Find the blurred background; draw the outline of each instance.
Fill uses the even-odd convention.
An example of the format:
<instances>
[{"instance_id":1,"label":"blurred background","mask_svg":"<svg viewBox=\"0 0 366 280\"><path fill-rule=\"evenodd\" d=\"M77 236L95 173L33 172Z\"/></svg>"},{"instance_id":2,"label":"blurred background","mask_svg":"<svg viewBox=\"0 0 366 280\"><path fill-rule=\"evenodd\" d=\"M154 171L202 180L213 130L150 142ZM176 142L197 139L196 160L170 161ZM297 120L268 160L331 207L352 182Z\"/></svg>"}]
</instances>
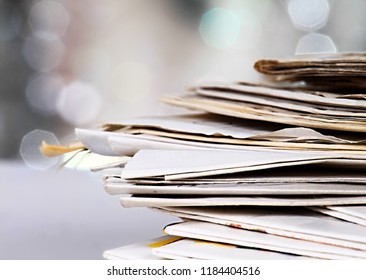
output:
<instances>
[{"instance_id":1,"label":"blurred background","mask_svg":"<svg viewBox=\"0 0 366 280\"><path fill-rule=\"evenodd\" d=\"M170 113L175 110L159 103L158 99L161 95L182 92L186 86L204 79L248 80L257 78L251 67L256 59L264 57L288 57L298 53L363 51L366 46L365 37L366 29L364 13L366 9L366 2L362 0L345 1L329 0L284 0L280 1L266 0L231 0L227 1L209 0L107 0L103 1L91 0L42 0L38 1L0 0L0 136L0 159L20 159L20 147L23 136L36 129L44 130L55 134L58 140L67 139L75 127L94 127L106 121L119 120L140 115L152 115Z\"/></svg>"},{"instance_id":2,"label":"blurred background","mask_svg":"<svg viewBox=\"0 0 366 280\"><path fill-rule=\"evenodd\" d=\"M57 163L54 159L42 158L36 146L43 140L52 143L66 143L72 139L75 126L94 128L106 121L116 121L137 116L175 113L176 109L160 104L158 98L166 94L182 93L187 85L204 80L255 80L260 77L251 68L256 59L267 57L283 58L305 53L365 51L366 47L366 0L343 1L339 0L138 0L32 0L0 0L0 174L2 181L0 188L0 258L100 258L103 250L133 242L160 232L163 224L172 219L138 209L122 210L118 203L104 193L100 182L79 173L49 173L35 169L45 169ZM141 231L140 222L149 228Z\"/></svg>"}]
</instances>

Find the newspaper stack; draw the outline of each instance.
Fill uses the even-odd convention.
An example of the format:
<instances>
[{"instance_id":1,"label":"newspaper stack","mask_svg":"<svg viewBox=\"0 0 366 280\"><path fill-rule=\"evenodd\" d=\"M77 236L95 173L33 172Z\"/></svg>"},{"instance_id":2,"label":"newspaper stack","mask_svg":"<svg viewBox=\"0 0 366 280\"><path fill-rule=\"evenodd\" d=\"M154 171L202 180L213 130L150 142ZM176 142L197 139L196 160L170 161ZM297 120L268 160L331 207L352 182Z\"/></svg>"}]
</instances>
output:
<instances>
[{"instance_id":1,"label":"newspaper stack","mask_svg":"<svg viewBox=\"0 0 366 280\"><path fill-rule=\"evenodd\" d=\"M125 207L148 207L182 218L181 223L166 226L164 230L167 235L160 238L106 251L104 257L110 259L296 259L366 259L366 97L358 90L366 88L366 55L346 54L337 56L315 57L287 60L259 60L254 68L270 77L259 85L246 82L200 84L189 89L185 96L165 96L162 100L168 104L201 111L183 115L139 118L118 123L107 124L99 131L80 129L75 130L81 144L76 148L85 148L95 153L111 156L130 156L127 160L93 169L104 173L105 188L108 193L121 196L121 204ZM58 148L44 146L44 151L50 153Z\"/></svg>"}]
</instances>

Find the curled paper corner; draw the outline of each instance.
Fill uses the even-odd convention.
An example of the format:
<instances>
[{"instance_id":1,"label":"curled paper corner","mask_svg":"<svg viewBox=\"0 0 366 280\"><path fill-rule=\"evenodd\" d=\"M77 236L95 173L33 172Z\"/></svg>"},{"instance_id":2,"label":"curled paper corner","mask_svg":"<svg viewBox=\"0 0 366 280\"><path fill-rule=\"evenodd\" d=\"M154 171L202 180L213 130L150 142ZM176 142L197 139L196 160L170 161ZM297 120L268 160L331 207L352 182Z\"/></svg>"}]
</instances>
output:
<instances>
[{"instance_id":1,"label":"curled paper corner","mask_svg":"<svg viewBox=\"0 0 366 280\"><path fill-rule=\"evenodd\" d=\"M40 151L44 156L51 157L59 156L63 154L79 150L82 150L86 148L80 143L76 143L69 146L54 145L50 145L48 144L44 141L43 140L39 148Z\"/></svg>"}]
</instances>

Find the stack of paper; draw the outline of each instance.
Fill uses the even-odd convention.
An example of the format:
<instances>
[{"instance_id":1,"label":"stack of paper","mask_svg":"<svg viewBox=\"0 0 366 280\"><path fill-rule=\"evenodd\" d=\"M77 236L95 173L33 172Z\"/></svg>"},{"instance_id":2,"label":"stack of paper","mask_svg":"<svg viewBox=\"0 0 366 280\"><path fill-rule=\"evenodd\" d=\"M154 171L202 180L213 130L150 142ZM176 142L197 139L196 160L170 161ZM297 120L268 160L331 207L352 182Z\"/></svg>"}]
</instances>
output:
<instances>
[{"instance_id":1,"label":"stack of paper","mask_svg":"<svg viewBox=\"0 0 366 280\"><path fill-rule=\"evenodd\" d=\"M361 93L366 87L365 79L366 75L366 55L363 53L348 53L344 54L322 54L309 57L305 56L301 58L281 60L275 59L267 59L259 60L254 66L256 70L269 76L277 81L306 81L306 84L301 84L305 88L310 88L320 90L329 90L335 92L344 92L349 95L352 91ZM352 95L356 99L364 99L364 94Z\"/></svg>"},{"instance_id":2,"label":"stack of paper","mask_svg":"<svg viewBox=\"0 0 366 280\"><path fill-rule=\"evenodd\" d=\"M254 84L245 82L229 83L209 83L191 87L186 95L164 97L163 101L173 105L199 110L204 112L181 115L139 118L104 125L102 130L76 129L79 142L74 148L63 148L44 145L42 150L48 155L83 148L98 154L110 156L128 156L127 160L92 169L102 172L106 191L110 194L119 195L123 207L148 207L182 218L182 223L167 226L164 230L168 235L157 239L106 251L104 257L112 259L140 258L201 259L362 259L366 257L366 101L363 95L354 91L364 86L362 79L366 73L364 55L344 55L286 60L262 60L255 63L255 68L279 83ZM352 82L351 93L344 90ZM328 92L318 91L326 87Z\"/></svg>"},{"instance_id":3,"label":"stack of paper","mask_svg":"<svg viewBox=\"0 0 366 280\"><path fill-rule=\"evenodd\" d=\"M327 129L351 132L366 132L365 119L366 121L366 100L356 99L354 95L340 94L326 92L310 91L300 91L292 89L279 89L268 86L243 83L237 84L219 84L205 85L193 88L191 93L180 97L174 96L167 96L163 98L164 102L177 106L193 109L201 110L212 113L223 115L255 120L266 121L283 124L322 129Z\"/></svg>"}]
</instances>

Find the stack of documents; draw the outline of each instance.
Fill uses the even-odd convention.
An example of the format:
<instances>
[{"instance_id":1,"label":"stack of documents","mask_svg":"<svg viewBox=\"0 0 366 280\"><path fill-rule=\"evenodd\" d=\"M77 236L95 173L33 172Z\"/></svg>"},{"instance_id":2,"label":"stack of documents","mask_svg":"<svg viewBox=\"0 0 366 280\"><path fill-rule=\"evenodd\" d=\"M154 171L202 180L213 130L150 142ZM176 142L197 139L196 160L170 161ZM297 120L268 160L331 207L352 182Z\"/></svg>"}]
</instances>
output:
<instances>
[{"instance_id":1,"label":"stack of documents","mask_svg":"<svg viewBox=\"0 0 366 280\"><path fill-rule=\"evenodd\" d=\"M254 67L269 77L262 84L255 84L246 82L201 84L190 88L184 96L165 96L162 101L172 105L201 111L182 115L137 118L104 125L102 130L76 129L78 142L75 146L66 148L43 145L43 152L50 155L85 148L94 153L109 156L118 156L113 164L97 167L92 170L102 172L105 189L110 195L119 195L123 207L148 207L180 218L182 222L166 226L164 231L167 235L160 238L105 251L104 257L110 259L322 259L366 259L366 98L357 90L365 88L366 58L362 55L349 54L342 55L284 60L259 60Z\"/></svg>"},{"instance_id":2,"label":"stack of documents","mask_svg":"<svg viewBox=\"0 0 366 280\"><path fill-rule=\"evenodd\" d=\"M347 94L313 91L307 91L290 88L276 88L272 86L245 83L231 84L217 84L213 83L192 88L189 94L182 96L167 96L163 98L164 102L177 106L205 111L211 113L253 120L268 121L275 123L321 129L325 129L352 132L366 132L366 103L365 96L358 94Z\"/></svg>"},{"instance_id":3,"label":"stack of documents","mask_svg":"<svg viewBox=\"0 0 366 280\"><path fill-rule=\"evenodd\" d=\"M306 81L306 84L302 84L303 88L322 90L328 90L334 92L341 92L349 94L353 91L361 93L366 87L365 76L366 78L366 55L363 53L345 53L341 54L324 54L316 55L311 57L307 56L301 58L280 60L276 59L265 59L257 61L254 66L256 70L267 75L277 81ZM362 93L359 95L354 95L354 98L364 98Z\"/></svg>"}]
</instances>

